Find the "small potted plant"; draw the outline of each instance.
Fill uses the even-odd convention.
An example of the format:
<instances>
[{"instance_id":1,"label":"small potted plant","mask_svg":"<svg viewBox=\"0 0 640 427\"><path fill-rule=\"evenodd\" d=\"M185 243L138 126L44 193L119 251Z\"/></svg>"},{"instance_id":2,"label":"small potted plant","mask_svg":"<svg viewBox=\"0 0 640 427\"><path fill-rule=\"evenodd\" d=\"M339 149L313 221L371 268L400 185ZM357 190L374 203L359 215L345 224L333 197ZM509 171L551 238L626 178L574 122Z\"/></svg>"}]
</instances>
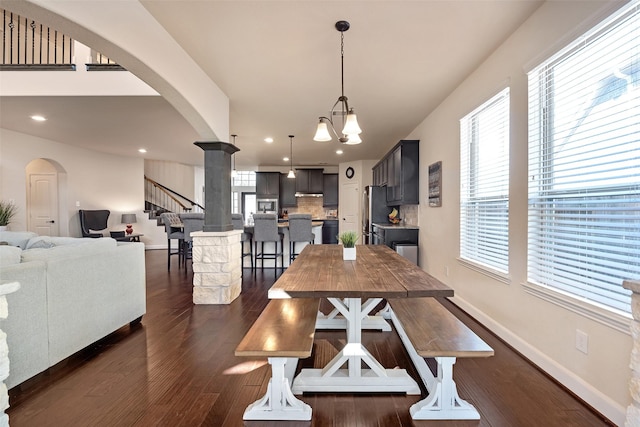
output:
<instances>
[{"instance_id":1,"label":"small potted plant","mask_svg":"<svg viewBox=\"0 0 640 427\"><path fill-rule=\"evenodd\" d=\"M346 231L341 233L338 237L341 242L343 246L343 260L356 260L356 251L355 244L358 239L358 237L355 231Z\"/></svg>"},{"instance_id":2,"label":"small potted plant","mask_svg":"<svg viewBox=\"0 0 640 427\"><path fill-rule=\"evenodd\" d=\"M10 223L17 213L17 208L14 204L10 202L0 201L0 231L5 231Z\"/></svg>"}]
</instances>

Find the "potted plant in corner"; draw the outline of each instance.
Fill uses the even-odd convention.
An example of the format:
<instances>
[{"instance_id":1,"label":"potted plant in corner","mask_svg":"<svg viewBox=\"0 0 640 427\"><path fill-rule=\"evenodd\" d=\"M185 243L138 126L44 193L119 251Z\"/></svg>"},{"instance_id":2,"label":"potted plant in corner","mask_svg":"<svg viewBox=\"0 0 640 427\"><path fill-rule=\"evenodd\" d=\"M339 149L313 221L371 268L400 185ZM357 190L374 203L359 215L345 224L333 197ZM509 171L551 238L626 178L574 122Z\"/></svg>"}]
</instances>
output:
<instances>
[{"instance_id":1,"label":"potted plant in corner","mask_svg":"<svg viewBox=\"0 0 640 427\"><path fill-rule=\"evenodd\" d=\"M14 204L10 202L0 201L0 231L6 231L7 227L17 213L17 208Z\"/></svg>"},{"instance_id":2,"label":"potted plant in corner","mask_svg":"<svg viewBox=\"0 0 640 427\"><path fill-rule=\"evenodd\" d=\"M341 233L338 237L341 242L343 246L343 260L356 260L356 251L355 244L358 239L358 237L355 231L346 231Z\"/></svg>"}]
</instances>

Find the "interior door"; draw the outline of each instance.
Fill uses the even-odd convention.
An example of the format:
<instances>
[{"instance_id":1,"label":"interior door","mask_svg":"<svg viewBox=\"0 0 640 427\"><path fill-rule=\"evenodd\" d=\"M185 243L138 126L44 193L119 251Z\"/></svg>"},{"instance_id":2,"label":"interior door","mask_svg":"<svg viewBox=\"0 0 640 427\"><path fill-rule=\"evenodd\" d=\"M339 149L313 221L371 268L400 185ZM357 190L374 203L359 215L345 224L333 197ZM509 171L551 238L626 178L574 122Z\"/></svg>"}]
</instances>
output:
<instances>
[{"instance_id":1,"label":"interior door","mask_svg":"<svg viewBox=\"0 0 640 427\"><path fill-rule=\"evenodd\" d=\"M29 181L29 230L40 235L55 236L59 236L58 215L58 195L57 174L31 174Z\"/></svg>"},{"instance_id":2,"label":"interior door","mask_svg":"<svg viewBox=\"0 0 640 427\"><path fill-rule=\"evenodd\" d=\"M340 222L340 233L347 231L354 231L360 235L361 231L359 208L361 197L358 183L346 183L341 185L340 194L339 214ZM362 243L359 239L358 244Z\"/></svg>"}]
</instances>

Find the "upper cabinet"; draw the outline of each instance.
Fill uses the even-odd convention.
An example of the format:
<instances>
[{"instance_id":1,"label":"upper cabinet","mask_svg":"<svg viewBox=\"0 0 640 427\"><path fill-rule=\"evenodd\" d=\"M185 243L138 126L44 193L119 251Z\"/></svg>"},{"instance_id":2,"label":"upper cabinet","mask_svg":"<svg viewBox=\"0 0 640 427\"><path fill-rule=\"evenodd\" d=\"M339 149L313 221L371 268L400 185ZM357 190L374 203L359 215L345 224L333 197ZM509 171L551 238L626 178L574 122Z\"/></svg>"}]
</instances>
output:
<instances>
[{"instance_id":1,"label":"upper cabinet","mask_svg":"<svg viewBox=\"0 0 640 427\"><path fill-rule=\"evenodd\" d=\"M296 176L295 180L296 186L296 193L307 194L322 194L324 185L323 169L296 169Z\"/></svg>"},{"instance_id":2,"label":"upper cabinet","mask_svg":"<svg viewBox=\"0 0 640 427\"><path fill-rule=\"evenodd\" d=\"M296 207L297 205L297 198L295 197L296 189L296 179L287 178L287 174L280 174L280 194L279 205L281 208Z\"/></svg>"},{"instance_id":3,"label":"upper cabinet","mask_svg":"<svg viewBox=\"0 0 640 427\"><path fill-rule=\"evenodd\" d=\"M338 193L339 183L338 174L324 174L323 197L323 207L338 207Z\"/></svg>"},{"instance_id":4,"label":"upper cabinet","mask_svg":"<svg viewBox=\"0 0 640 427\"><path fill-rule=\"evenodd\" d=\"M384 158L373 167L373 184L377 186L387 186L387 205L392 206L396 206L404 204L419 204L419 140L401 140Z\"/></svg>"},{"instance_id":5,"label":"upper cabinet","mask_svg":"<svg viewBox=\"0 0 640 427\"><path fill-rule=\"evenodd\" d=\"M279 198L280 178L280 172L256 172L256 196L259 198Z\"/></svg>"}]
</instances>

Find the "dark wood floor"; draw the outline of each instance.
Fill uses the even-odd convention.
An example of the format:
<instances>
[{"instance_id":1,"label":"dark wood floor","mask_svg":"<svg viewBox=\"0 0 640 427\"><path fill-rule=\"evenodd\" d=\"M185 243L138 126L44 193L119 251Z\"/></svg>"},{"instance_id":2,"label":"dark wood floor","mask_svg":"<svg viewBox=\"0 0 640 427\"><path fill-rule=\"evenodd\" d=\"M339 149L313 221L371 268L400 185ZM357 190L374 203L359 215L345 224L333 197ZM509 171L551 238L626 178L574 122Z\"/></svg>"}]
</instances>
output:
<instances>
[{"instance_id":1,"label":"dark wood floor","mask_svg":"<svg viewBox=\"0 0 640 427\"><path fill-rule=\"evenodd\" d=\"M228 306L194 306L191 301L191 269L187 275L174 264L170 273L166 270L166 253L162 251L147 251L147 312L141 325L133 328L125 327L46 372L10 391L10 423L12 427L30 426L243 426L242 415L247 405L264 394L271 373L265 361L234 357L234 349L267 302L266 292L275 280L273 270L258 271L255 279L249 274L244 275L242 296ZM302 397L314 409L312 422L245 422L246 426L460 426L574 426L578 427L612 425L552 381L449 302L448 307L495 349L495 356L487 359L461 359L455 364L454 375L461 397L474 404L481 414L481 421L412 421L408 408L422 397L393 394L309 394ZM363 343L384 366L407 368L420 383L395 332L363 332ZM317 332L312 358L300 361L303 366L323 366L345 341L345 331Z\"/></svg>"}]
</instances>

